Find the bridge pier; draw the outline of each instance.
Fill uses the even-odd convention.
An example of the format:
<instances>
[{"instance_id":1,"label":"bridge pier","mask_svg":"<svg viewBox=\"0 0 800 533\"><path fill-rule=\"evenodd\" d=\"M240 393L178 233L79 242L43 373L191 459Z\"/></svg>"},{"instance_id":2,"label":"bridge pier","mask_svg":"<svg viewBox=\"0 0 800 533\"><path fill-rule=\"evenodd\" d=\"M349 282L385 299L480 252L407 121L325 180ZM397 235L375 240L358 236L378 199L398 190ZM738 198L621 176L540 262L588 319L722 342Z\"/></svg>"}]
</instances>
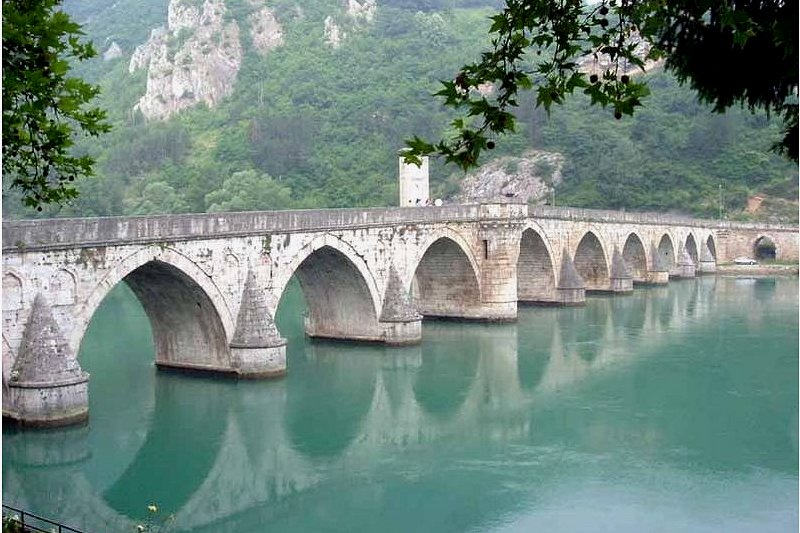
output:
<instances>
[{"instance_id":1,"label":"bridge pier","mask_svg":"<svg viewBox=\"0 0 800 533\"><path fill-rule=\"evenodd\" d=\"M256 277L253 271L249 269L243 292L242 299L238 316L236 330L230 344L231 354L231 366L239 377L253 379L280 376L286 374L286 339L280 336L268 309L265 290L258 288Z\"/></svg>"},{"instance_id":2,"label":"bridge pier","mask_svg":"<svg viewBox=\"0 0 800 533\"><path fill-rule=\"evenodd\" d=\"M584 281L579 274L573 262L567 249L563 250L562 259L558 285L556 290L558 299L558 304L564 306L578 306L585 305L586 293L586 286Z\"/></svg>"},{"instance_id":3,"label":"bridge pier","mask_svg":"<svg viewBox=\"0 0 800 533\"><path fill-rule=\"evenodd\" d=\"M686 249L683 246L680 248L677 266L678 266L678 277L684 279L694 278L696 274L696 268L694 262Z\"/></svg>"},{"instance_id":4,"label":"bridge pier","mask_svg":"<svg viewBox=\"0 0 800 533\"><path fill-rule=\"evenodd\" d=\"M422 334L422 318L421 316L415 320L382 320L381 323L384 328L384 340L387 345L400 346L418 344L421 342Z\"/></svg>"},{"instance_id":5,"label":"bridge pier","mask_svg":"<svg viewBox=\"0 0 800 533\"><path fill-rule=\"evenodd\" d=\"M709 248L707 243L703 243L702 249L697 267L697 274L711 274L716 272L716 262Z\"/></svg>"},{"instance_id":6,"label":"bridge pier","mask_svg":"<svg viewBox=\"0 0 800 533\"><path fill-rule=\"evenodd\" d=\"M669 281L669 268L665 265L657 248L653 244L651 247L651 267L648 273L648 278L647 285L666 285Z\"/></svg>"},{"instance_id":7,"label":"bridge pier","mask_svg":"<svg viewBox=\"0 0 800 533\"><path fill-rule=\"evenodd\" d=\"M383 335L385 343L391 345L407 345L420 343L422 338L422 317L410 302L408 291L405 290L397 270L392 264L389 269L389 273L382 312L379 323L383 328Z\"/></svg>"},{"instance_id":8,"label":"bridge pier","mask_svg":"<svg viewBox=\"0 0 800 533\"><path fill-rule=\"evenodd\" d=\"M611 291L616 294L629 294L633 292L633 278L629 270L619 249L615 247L613 255L610 277L611 283Z\"/></svg>"},{"instance_id":9,"label":"bridge pier","mask_svg":"<svg viewBox=\"0 0 800 533\"><path fill-rule=\"evenodd\" d=\"M88 418L88 386L89 374L82 370L53 316L51 308L43 295L39 292L34 301L30 317L24 331L20 349L11 371L7 391L8 397L3 406L3 416L24 425L37 426L59 426L85 422Z\"/></svg>"},{"instance_id":10,"label":"bridge pier","mask_svg":"<svg viewBox=\"0 0 800 533\"><path fill-rule=\"evenodd\" d=\"M517 264L519 253L520 229L517 225L492 223L494 224L481 224L478 235L482 245L482 255L480 260L481 282L481 300L480 307L475 318L482 320L494 322L514 322L517 318Z\"/></svg>"}]
</instances>

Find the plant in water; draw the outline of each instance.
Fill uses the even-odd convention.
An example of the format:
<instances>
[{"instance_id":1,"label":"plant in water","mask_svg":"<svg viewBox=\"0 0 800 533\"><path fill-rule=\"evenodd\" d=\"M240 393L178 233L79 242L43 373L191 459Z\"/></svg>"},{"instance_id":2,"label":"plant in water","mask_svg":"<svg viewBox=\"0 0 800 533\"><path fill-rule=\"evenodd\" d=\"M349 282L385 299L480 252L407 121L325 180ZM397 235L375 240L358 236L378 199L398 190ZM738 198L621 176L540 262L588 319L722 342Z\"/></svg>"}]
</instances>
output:
<instances>
[{"instance_id":1,"label":"plant in water","mask_svg":"<svg viewBox=\"0 0 800 533\"><path fill-rule=\"evenodd\" d=\"M172 514L165 516L159 516L159 509L156 503L152 503L147 506L148 514L146 521L137 525L136 530L138 533L149 532L159 533L168 531L170 525L174 520L174 515Z\"/></svg>"},{"instance_id":2,"label":"plant in water","mask_svg":"<svg viewBox=\"0 0 800 533\"><path fill-rule=\"evenodd\" d=\"M2 533L23 533L23 526L19 516L15 514L16 515L4 515L2 518Z\"/></svg>"}]
</instances>

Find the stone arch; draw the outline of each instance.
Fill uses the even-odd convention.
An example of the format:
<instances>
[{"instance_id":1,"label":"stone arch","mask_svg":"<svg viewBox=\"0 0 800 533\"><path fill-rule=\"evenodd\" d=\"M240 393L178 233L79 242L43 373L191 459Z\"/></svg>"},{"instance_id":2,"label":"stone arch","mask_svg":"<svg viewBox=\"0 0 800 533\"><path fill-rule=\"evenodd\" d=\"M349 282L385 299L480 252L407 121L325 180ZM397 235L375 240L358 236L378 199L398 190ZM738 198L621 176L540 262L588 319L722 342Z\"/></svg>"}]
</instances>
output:
<instances>
[{"instance_id":1,"label":"stone arch","mask_svg":"<svg viewBox=\"0 0 800 533\"><path fill-rule=\"evenodd\" d=\"M63 268L56 271L50 279L49 285L48 289L53 306L73 305L76 301L77 287L76 276L71 272Z\"/></svg>"},{"instance_id":2,"label":"stone arch","mask_svg":"<svg viewBox=\"0 0 800 533\"><path fill-rule=\"evenodd\" d=\"M468 246L453 238L452 234L436 236L421 249L422 253L415 266L412 283L412 301L422 316L455 317L469 318L476 315L481 299L479 270Z\"/></svg>"},{"instance_id":3,"label":"stone arch","mask_svg":"<svg viewBox=\"0 0 800 533\"><path fill-rule=\"evenodd\" d=\"M699 260L699 256L698 251L697 244L693 234L689 232L685 240L684 247L686 251L691 258L694 264L697 265Z\"/></svg>"},{"instance_id":4,"label":"stone arch","mask_svg":"<svg viewBox=\"0 0 800 533\"><path fill-rule=\"evenodd\" d=\"M715 240L713 234L709 234L709 235L706 241L706 244L712 256L715 261L717 260L717 254Z\"/></svg>"},{"instance_id":5,"label":"stone arch","mask_svg":"<svg viewBox=\"0 0 800 533\"><path fill-rule=\"evenodd\" d=\"M525 302L548 302L556 300L556 274L552 250L548 241L543 237L543 233L539 230L529 227L524 230L520 238L519 253L517 264L517 300Z\"/></svg>"},{"instance_id":6,"label":"stone arch","mask_svg":"<svg viewBox=\"0 0 800 533\"><path fill-rule=\"evenodd\" d=\"M756 259L766 260L773 260L779 258L779 251L777 242L771 235L760 235L754 242L752 247L753 255Z\"/></svg>"},{"instance_id":7,"label":"stone arch","mask_svg":"<svg viewBox=\"0 0 800 533\"><path fill-rule=\"evenodd\" d=\"M209 369L230 369L230 354L228 343L234 328L233 318L223 294L210 277L190 259L172 248L149 245L138 250L117 263L97 285L80 307L70 338L70 345L77 355L90 320L106 295L120 281L127 283L139 300L151 323L156 351L156 362L168 366L182 366Z\"/></svg>"},{"instance_id":8,"label":"stone arch","mask_svg":"<svg viewBox=\"0 0 800 533\"><path fill-rule=\"evenodd\" d=\"M377 315L381 308L380 290L370 269L363 258L353 246L341 239L327 233L314 238L300 250L285 267L281 268L281 273L274 286L276 296L275 307L282 297L287 285L302 263L318 250L325 247L337 252L354 267L364 282L372 302L373 309Z\"/></svg>"},{"instance_id":9,"label":"stone arch","mask_svg":"<svg viewBox=\"0 0 800 533\"><path fill-rule=\"evenodd\" d=\"M574 255L574 262L576 269L586 284L586 291L603 291L610 290L610 278L606 252L601 241L595 232L590 230L585 233L579 242Z\"/></svg>"},{"instance_id":10,"label":"stone arch","mask_svg":"<svg viewBox=\"0 0 800 533\"><path fill-rule=\"evenodd\" d=\"M246 273L246 268L244 271L240 266L241 262L236 254L229 250L226 250L224 257L224 263L225 267L228 271L233 272L232 278L236 280L237 289L241 285Z\"/></svg>"},{"instance_id":11,"label":"stone arch","mask_svg":"<svg viewBox=\"0 0 800 533\"><path fill-rule=\"evenodd\" d=\"M657 249L663 264L671 274L676 269L676 253L672 238L668 233L664 233L661 237L658 244Z\"/></svg>"},{"instance_id":12,"label":"stone arch","mask_svg":"<svg viewBox=\"0 0 800 533\"><path fill-rule=\"evenodd\" d=\"M479 265L472 246L467 239L458 232L450 228L446 227L437 230L430 233L425 241L417 247L417 253L414 259L414 268L411 272L415 272L423 258L434 243L444 238L454 242L458 247L468 261L480 288L481 282ZM414 276L412 273L412 282Z\"/></svg>"},{"instance_id":13,"label":"stone arch","mask_svg":"<svg viewBox=\"0 0 800 533\"><path fill-rule=\"evenodd\" d=\"M643 242L640 237L636 232L631 232L626 239L622 250L623 258L630 271L635 283L642 283L647 281L648 266L647 263L647 254Z\"/></svg>"},{"instance_id":14,"label":"stone arch","mask_svg":"<svg viewBox=\"0 0 800 533\"><path fill-rule=\"evenodd\" d=\"M364 261L350 246L339 239L326 234L311 241L291 262L277 294L282 294L291 276L296 277L301 287L308 309L305 324L306 333L310 336L317 337L375 341L382 340L382 331L378 323L380 308L380 294L372 274Z\"/></svg>"},{"instance_id":15,"label":"stone arch","mask_svg":"<svg viewBox=\"0 0 800 533\"><path fill-rule=\"evenodd\" d=\"M15 311L23 308L23 298L24 294L22 278L15 273L8 271L3 276L2 294L3 302L3 311Z\"/></svg>"}]
</instances>

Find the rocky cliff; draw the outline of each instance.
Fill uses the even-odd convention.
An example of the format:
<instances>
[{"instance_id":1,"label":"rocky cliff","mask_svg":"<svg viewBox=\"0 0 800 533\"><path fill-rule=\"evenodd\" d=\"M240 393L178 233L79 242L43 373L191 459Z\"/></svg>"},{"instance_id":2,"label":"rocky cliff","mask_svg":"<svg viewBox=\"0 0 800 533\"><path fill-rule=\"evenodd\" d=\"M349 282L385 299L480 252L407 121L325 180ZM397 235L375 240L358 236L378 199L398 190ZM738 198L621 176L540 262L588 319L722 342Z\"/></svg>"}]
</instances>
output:
<instances>
[{"instance_id":1,"label":"rocky cliff","mask_svg":"<svg viewBox=\"0 0 800 533\"><path fill-rule=\"evenodd\" d=\"M465 203L494 202L519 202L541 204L549 202L555 185L561 182L564 159L562 154L535 150L524 153L521 157L502 157L489 162L467 176L460 184L460 192L453 200Z\"/></svg>"},{"instance_id":2,"label":"rocky cliff","mask_svg":"<svg viewBox=\"0 0 800 533\"><path fill-rule=\"evenodd\" d=\"M652 47L649 43L641 38L638 34L633 34L630 39L630 43L635 45L634 54L644 62L644 71L635 65L624 62L619 65L620 69L619 75L626 74L631 75L635 75L650 71L663 65L663 60L653 60L648 58ZM614 71L616 66L610 55L598 51L597 53L580 58L577 62L581 71L590 74L595 74L601 77L607 71Z\"/></svg>"},{"instance_id":3,"label":"rocky cliff","mask_svg":"<svg viewBox=\"0 0 800 533\"><path fill-rule=\"evenodd\" d=\"M273 12L257 0L250 0L251 13L248 18L249 36L243 36L239 24L226 15L227 9L224 0L170 0L166 26L152 30L149 40L135 49L129 64L129 72L147 68L146 92L135 106L146 118L158 120L165 119L178 112L202 102L212 107L233 91L243 56L243 38L248 38L257 52L263 54L283 43L283 30Z\"/></svg>"},{"instance_id":4,"label":"rocky cliff","mask_svg":"<svg viewBox=\"0 0 800 533\"><path fill-rule=\"evenodd\" d=\"M327 44L334 48L338 48L346 38L348 32L342 28L356 29L365 24L371 23L373 21L377 8L376 0L345 0L343 13L332 16L328 16L324 21L324 37Z\"/></svg>"}]
</instances>

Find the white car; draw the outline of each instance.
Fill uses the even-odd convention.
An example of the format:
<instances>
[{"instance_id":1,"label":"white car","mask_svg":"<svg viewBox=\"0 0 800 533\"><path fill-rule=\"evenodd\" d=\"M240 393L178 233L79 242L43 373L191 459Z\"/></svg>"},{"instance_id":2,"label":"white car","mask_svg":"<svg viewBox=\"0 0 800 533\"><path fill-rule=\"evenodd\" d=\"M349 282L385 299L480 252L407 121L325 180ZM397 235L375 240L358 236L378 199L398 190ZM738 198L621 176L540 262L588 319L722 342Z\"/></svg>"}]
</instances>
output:
<instances>
[{"instance_id":1,"label":"white car","mask_svg":"<svg viewBox=\"0 0 800 533\"><path fill-rule=\"evenodd\" d=\"M755 265L759 263L754 259L747 257L741 256L743 257L738 257L734 259L734 263L738 265Z\"/></svg>"}]
</instances>

